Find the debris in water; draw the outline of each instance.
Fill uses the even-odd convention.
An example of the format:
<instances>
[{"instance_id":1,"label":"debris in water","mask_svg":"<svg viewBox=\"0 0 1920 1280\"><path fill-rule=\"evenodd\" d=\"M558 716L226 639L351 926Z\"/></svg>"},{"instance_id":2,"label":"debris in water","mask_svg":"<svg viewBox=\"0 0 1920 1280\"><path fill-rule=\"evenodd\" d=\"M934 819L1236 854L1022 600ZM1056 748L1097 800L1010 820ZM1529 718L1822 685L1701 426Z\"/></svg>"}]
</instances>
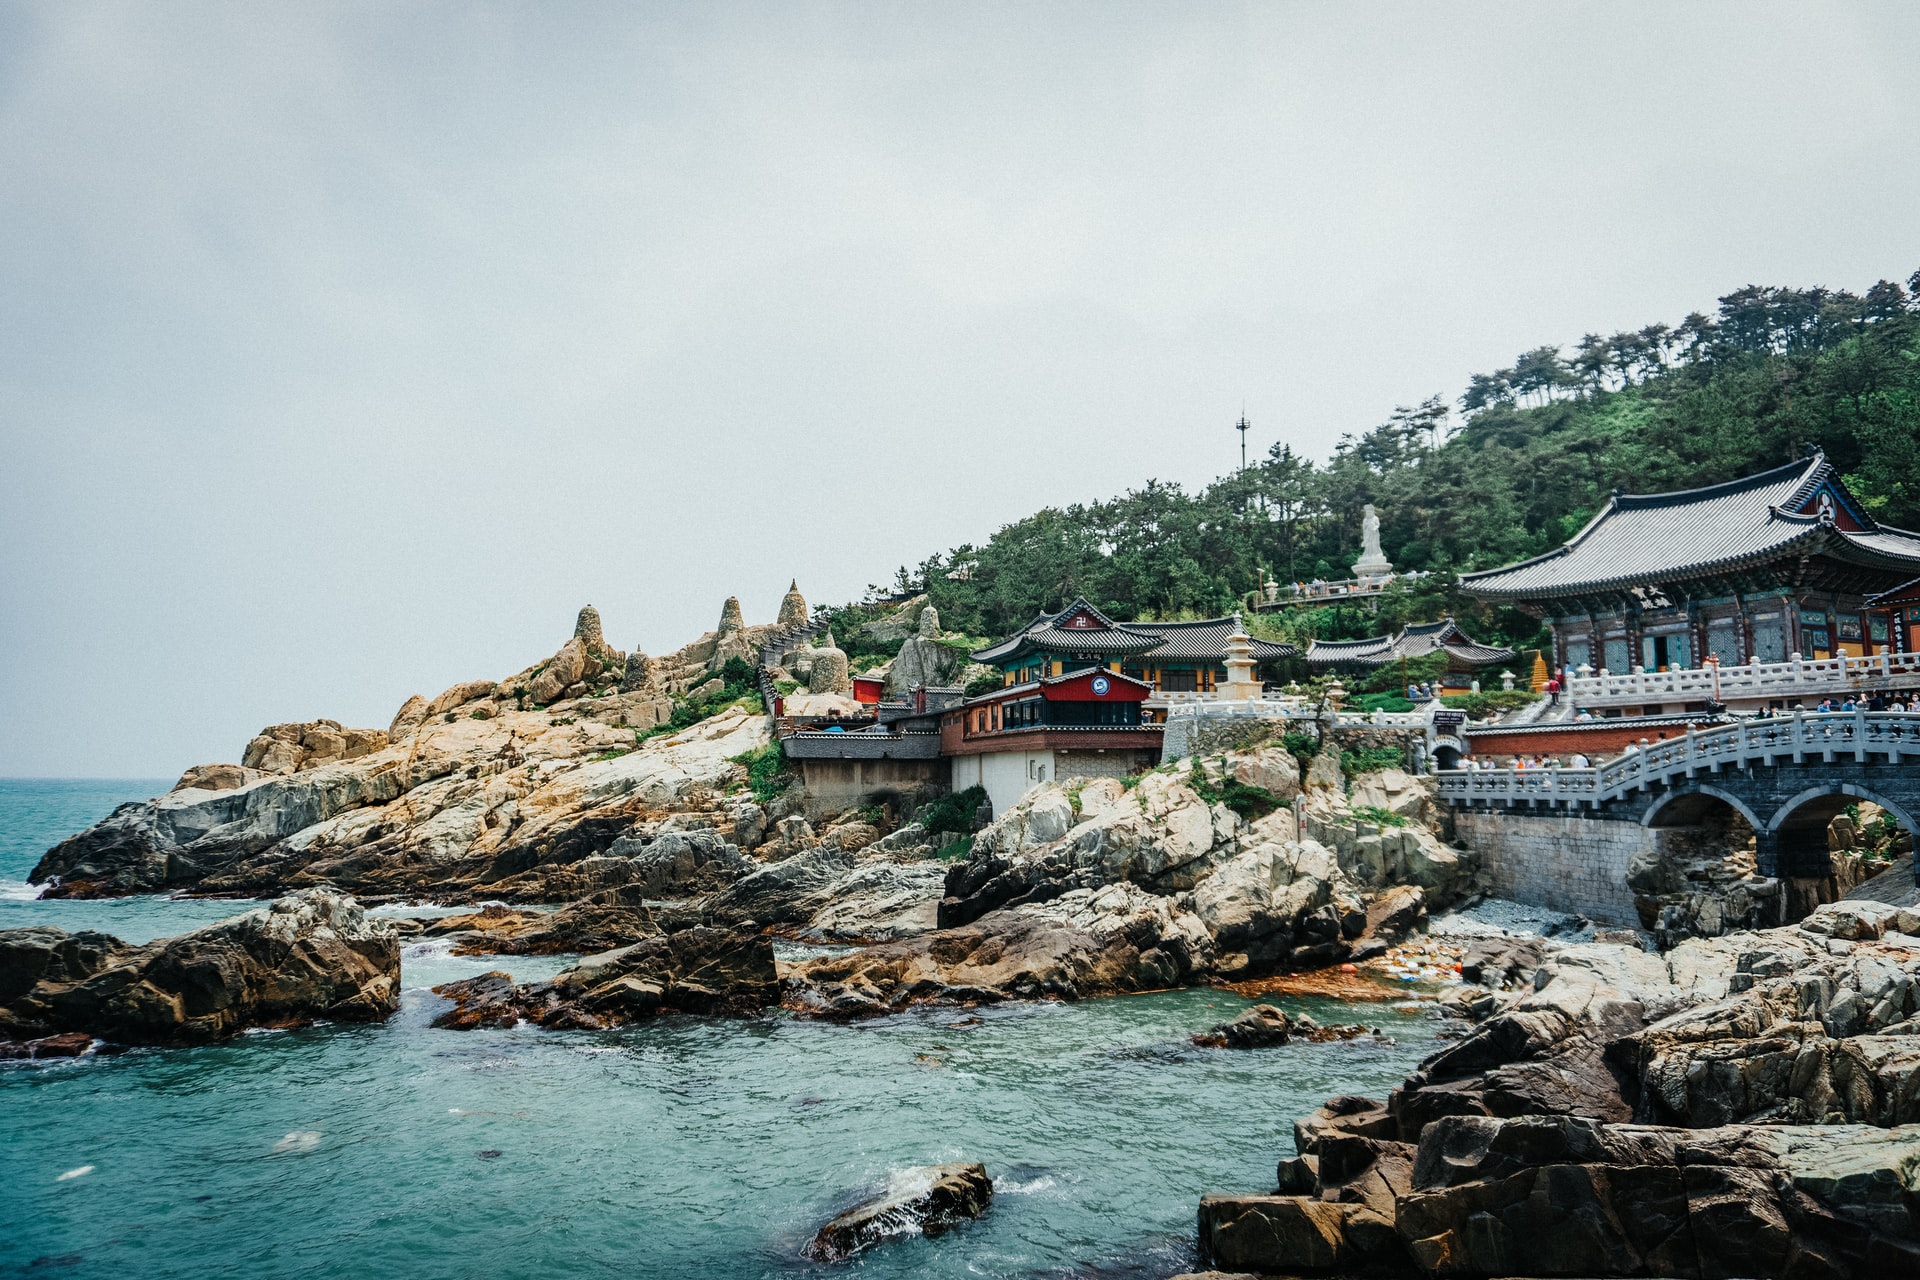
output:
<instances>
[{"instance_id":1,"label":"debris in water","mask_svg":"<svg viewBox=\"0 0 1920 1280\"><path fill-rule=\"evenodd\" d=\"M478 1158L485 1160L490 1160L499 1158L505 1153L501 1150L497 1149L485 1149L476 1153Z\"/></svg>"},{"instance_id":2,"label":"debris in water","mask_svg":"<svg viewBox=\"0 0 1920 1280\"><path fill-rule=\"evenodd\" d=\"M95 1170L96 1166L92 1164L88 1164L63 1172L54 1179L58 1182L62 1182L82 1177L89 1174Z\"/></svg>"},{"instance_id":3,"label":"debris in water","mask_svg":"<svg viewBox=\"0 0 1920 1280\"><path fill-rule=\"evenodd\" d=\"M319 1143L322 1136L321 1131L294 1131L289 1133L272 1146L270 1154L281 1154L313 1150Z\"/></svg>"}]
</instances>

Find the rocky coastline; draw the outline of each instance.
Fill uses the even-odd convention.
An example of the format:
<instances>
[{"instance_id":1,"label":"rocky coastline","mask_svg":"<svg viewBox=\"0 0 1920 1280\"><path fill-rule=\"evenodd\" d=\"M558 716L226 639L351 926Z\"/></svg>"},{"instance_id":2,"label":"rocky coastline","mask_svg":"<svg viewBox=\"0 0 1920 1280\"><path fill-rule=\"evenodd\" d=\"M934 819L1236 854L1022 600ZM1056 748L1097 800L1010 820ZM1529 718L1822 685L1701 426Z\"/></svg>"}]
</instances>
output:
<instances>
[{"instance_id":1,"label":"rocky coastline","mask_svg":"<svg viewBox=\"0 0 1920 1280\"><path fill-rule=\"evenodd\" d=\"M1201 1260L1225 1271L1295 1275L1859 1276L1920 1274L1920 923L1914 908L1868 900L1825 905L1797 925L1683 942L1662 956L1615 943L1485 948L1473 968L1493 1000L1460 993L1452 1007L1484 1016L1469 1034L1432 1056L1385 1099L1338 1097L1295 1124L1295 1155L1279 1160L1274 1189L1263 1195L1208 1194L1198 1209Z\"/></svg>"},{"instance_id":2,"label":"rocky coastline","mask_svg":"<svg viewBox=\"0 0 1920 1280\"><path fill-rule=\"evenodd\" d=\"M51 1057L95 1044L185 1044L324 1018L383 1018L398 1006L400 936L448 938L460 955L577 955L553 978L521 983L500 970L438 986L446 1031L531 1024L558 1033L600 1030L672 1014L865 1020L921 1006L1084 998L1212 984L1248 995L1367 987L1365 968L1483 887L1425 781L1392 769L1345 779L1332 751L1303 762L1280 746L1251 746L1122 778L1046 784L969 833L930 829L934 810L908 802L823 814L769 756L772 729L737 672L771 628L746 628L731 601L718 629L664 660L610 649L590 608L555 656L501 681L473 680L404 704L386 730L351 730L329 720L268 727L232 763L196 766L166 796L130 805L50 850L32 874L50 896L281 895L271 905L192 933L134 948L108 936L40 928L0 932L0 1055ZM1261 1195L1208 1195L1198 1215L1202 1259L1229 1271L1281 1274L1885 1275L1920 1269L1920 989L1920 914L1899 903L1845 901L1789 927L1686 940L1657 955L1630 943L1492 939L1459 952L1448 1044L1383 1100L1340 1096L1296 1125L1296 1148ZM1263 1054L1293 1042L1363 1035L1262 1006L1194 1035L1195 1044ZM412 901L472 907L432 919L374 920L360 903ZM950 1171L955 1206L984 1207L971 1173ZM822 1250L864 1248L858 1232Z\"/></svg>"}]
</instances>

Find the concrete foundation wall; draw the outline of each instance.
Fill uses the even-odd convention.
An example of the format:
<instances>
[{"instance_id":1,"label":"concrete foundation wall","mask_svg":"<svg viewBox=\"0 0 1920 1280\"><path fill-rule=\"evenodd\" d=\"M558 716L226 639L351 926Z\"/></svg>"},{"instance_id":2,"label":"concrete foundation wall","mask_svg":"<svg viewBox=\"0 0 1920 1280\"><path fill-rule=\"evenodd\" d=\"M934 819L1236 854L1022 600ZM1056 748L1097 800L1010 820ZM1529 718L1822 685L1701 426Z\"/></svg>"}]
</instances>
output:
<instances>
[{"instance_id":1,"label":"concrete foundation wall","mask_svg":"<svg viewBox=\"0 0 1920 1280\"><path fill-rule=\"evenodd\" d=\"M956 792L976 785L985 788L995 816L1003 814L1034 786L1057 779L1055 753L1050 750L986 752L953 758L951 785Z\"/></svg>"},{"instance_id":2,"label":"concrete foundation wall","mask_svg":"<svg viewBox=\"0 0 1920 1280\"><path fill-rule=\"evenodd\" d=\"M808 794L807 815L810 819L869 803L893 794L910 794L919 800L947 791L949 783L949 763L946 759L920 760L879 759L875 760L806 759L799 762Z\"/></svg>"},{"instance_id":3,"label":"concrete foundation wall","mask_svg":"<svg viewBox=\"0 0 1920 1280\"><path fill-rule=\"evenodd\" d=\"M1486 810L1458 810L1454 818L1456 837L1477 854L1493 894L1520 902L1578 914L1608 925L1639 927L1639 917L1626 881L1630 862L1637 853L1652 850L1655 833L1633 821L1508 813Z\"/></svg>"}]
</instances>

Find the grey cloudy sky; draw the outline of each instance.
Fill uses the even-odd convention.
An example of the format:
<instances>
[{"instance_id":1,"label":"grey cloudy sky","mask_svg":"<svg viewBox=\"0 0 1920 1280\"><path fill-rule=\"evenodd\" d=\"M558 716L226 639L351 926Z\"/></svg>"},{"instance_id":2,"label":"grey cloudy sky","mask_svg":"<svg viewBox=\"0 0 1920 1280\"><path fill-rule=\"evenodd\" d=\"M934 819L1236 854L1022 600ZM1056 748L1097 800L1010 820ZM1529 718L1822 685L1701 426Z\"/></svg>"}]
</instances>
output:
<instances>
[{"instance_id":1,"label":"grey cloudy sky","mask_svg":"<svg viewBox=\"0 0 1920 1280\"><path fill-rule=\"evenodd\" d=\"M237 753L263 723L322 716L382 727L406 695L517 669L555 649L584 601L599 606L615 643L661 653L711 626L727 593L767 621L791 575L814 600L847 599L895 568L1049 504L1111 495L1152 477L1199 484L1231 467L1243 402L1260 448L1278 438L1322 457L1337 439L1536 344L1679 317L1746 282L1855 287L1920 268L1916 5L1667 5L104 5L0 4L0 775L158 775Z\"/></svg>"}]
</instances>

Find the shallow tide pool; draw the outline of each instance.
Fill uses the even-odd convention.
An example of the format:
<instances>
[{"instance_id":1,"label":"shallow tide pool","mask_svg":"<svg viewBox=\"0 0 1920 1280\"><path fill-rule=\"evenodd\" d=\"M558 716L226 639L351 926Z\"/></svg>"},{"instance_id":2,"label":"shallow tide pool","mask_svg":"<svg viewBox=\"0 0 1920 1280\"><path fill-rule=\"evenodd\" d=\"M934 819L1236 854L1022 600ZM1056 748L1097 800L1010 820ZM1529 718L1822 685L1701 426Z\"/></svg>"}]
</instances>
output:
<instances>
[{"instance_id":1,"label":"shallow tide pool","mask_svg":"<svg viewBox=\"0 0 1920 1280\"><path fill-rule=\"evenodd\" d=\"M746 1277L809 1273L872 1276L1165 1276L1191 1265L1196 1201L1205 1190L1267 1190L1295 1118L1335 1092L1382 1093L1436 1046L1437 1022L1386 1006L1282 1001L1325 1022L1368 1022L1388 1037L1245 1052L1194 1048L1187 1039L1250 1003L1222 990L926 1012L844 1027L775 1015L745 1020L668 1019L611 1033L443 1032L427 1025L446 1004L428 986L498 966L525 978L554 973L567 958L454 957L439 941L406 947L404 1008L387 1023L244 1035L217 1046L0 1066L0 1274L67 1276ZM835 1266L803 1261L799 1249L822 1222L908 1166L959 1159L984 1161L997 1187L988 1215L938 1238L905 1237ZM44 847L153 785L0 782L0 880L17 886ZM148 898L101 903L36 903L15 886L0 903L0 928L43 922L146 939L219 918L247 905Z\"/></svg>"}]
</instances>

